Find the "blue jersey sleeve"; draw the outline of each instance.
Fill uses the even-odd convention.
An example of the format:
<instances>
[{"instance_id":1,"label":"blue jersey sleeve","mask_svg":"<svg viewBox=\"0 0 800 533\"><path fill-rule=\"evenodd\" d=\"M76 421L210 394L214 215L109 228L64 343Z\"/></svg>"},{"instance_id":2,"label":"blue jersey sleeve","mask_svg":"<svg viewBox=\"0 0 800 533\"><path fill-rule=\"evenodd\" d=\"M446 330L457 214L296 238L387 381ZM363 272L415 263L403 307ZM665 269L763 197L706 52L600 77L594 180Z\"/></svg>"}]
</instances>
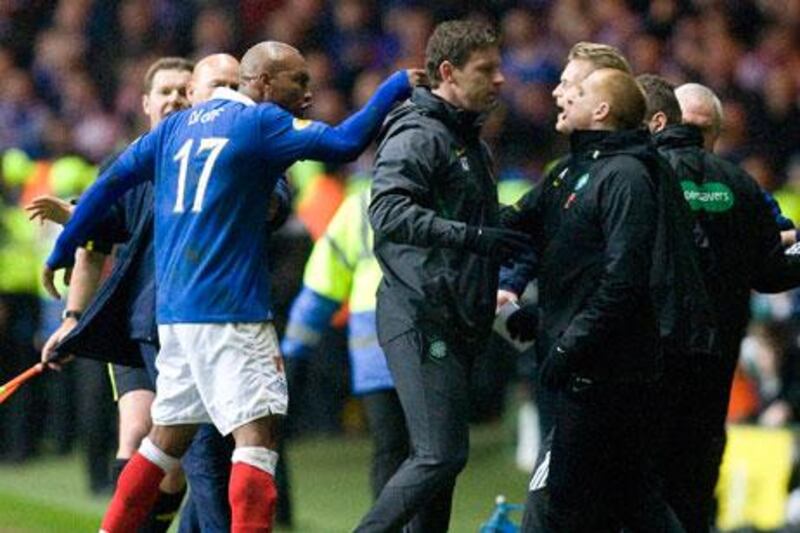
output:
<instances>
[{"instance_id":1,"label":"blue jersey sleeve","mask_svg":"<svg viewBox=\"0 0 800 533\"><path fill-rule=\"evenodd\" d=\"M794 229L794 222L783 214L777 201L771 193L761 188L762 195L772 214L780 230L782 231Z\"/></svg>"},{"instance_id":2,"label":"blue jersey sleeve","mask_svg":"<svg viewBox=\"0 0 800 533\"><path fill-rule=\"evenodd\" d=\"M155 151L157 136L155 132L150 132L137 140L108 168L104 171L95 183L85 193L72 216L59 237L51 254L46 263L48 267L54 270L73 265L76 248L87 240L94 229L117 198L123 195L125 191L140 183L153 177L155 165Z\"/></svg>"},{"instance_id":3,"label":"blue jersey sleeve","mask_svg":"<svg viewBox=\"0 0 800 533\"><path fill-rule=\"evenodd\" d=\"M398 71L384 82L364 107L337 126L332 127L320 122L298 119L276 106L266 106L261 116L261 128L266 147L273 159L279 162L280 166L287 166L298 160L307 159L326 161L346 161L354 159L364 150L374 137L385 118L395 103L408 97L411 91L411 85L406 71Z\"/></svg>"}]
</instances>

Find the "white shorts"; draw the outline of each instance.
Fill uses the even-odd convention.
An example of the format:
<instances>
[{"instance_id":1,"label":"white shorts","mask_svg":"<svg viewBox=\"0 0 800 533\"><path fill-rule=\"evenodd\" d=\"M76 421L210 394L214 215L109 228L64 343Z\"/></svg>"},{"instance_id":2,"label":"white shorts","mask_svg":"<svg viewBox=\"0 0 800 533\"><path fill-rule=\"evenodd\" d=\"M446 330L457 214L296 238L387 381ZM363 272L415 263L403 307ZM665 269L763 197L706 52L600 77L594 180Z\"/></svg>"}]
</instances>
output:
<instances>
[{"instance_id":1,"label":"white shorts","mask_svg":"<svg viewBox=\"0 0 800 533\"><path fill-rule=\"evenodd\" d=\"M151 409L152 421L163 426L212 422L224 436L248 422L270 415L284 415L287 411L288 398L286 379L277 336L271 322L257 323L183 324L158 325L161 348L156 361L158 376L156 384L157 393Z\"/></svg>"}]
</instances>

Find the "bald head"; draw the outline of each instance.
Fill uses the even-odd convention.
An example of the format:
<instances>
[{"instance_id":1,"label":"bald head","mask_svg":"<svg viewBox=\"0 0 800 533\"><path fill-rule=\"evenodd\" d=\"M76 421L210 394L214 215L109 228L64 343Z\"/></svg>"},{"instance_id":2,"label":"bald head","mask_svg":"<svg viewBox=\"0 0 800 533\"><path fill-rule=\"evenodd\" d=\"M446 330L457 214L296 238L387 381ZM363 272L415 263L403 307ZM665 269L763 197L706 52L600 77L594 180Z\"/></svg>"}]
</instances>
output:
<instances>
[{"instance_id":1,"label":"bald head","mask_svg":"<svg viewBox=\"0 0 800 533\"><path fill-rule=\"evenodd\" d=\"M301 53L295 48L285 43L274 41L265 41L255 45L248 50L242 58L240 71L242 79L256 77L264 73L269 73L285 68L285 64L298 61L304 62L305 60Z\"/></svg>"},{"instance_id":2,"label":"bald head","mask_svg":"<svg viewBox=\"0 0 800 533\"><path fill-rule=\"evenodd\" d=\"M705 148L711 151L721 130L723 115L722 104L714 92L706 86L695 83L688 83L676 88L675 93L681 108L683 123L699 127L703 132Z\"/></svg>"},{"instance_id":3,"label":"bald head","mask_svg":"<svg viewBox=\"0 0 800 533\"><path fill-rule=\"evenodd\" d=\"M214 54L201 59L195 66L188 88L188 96L192 106L209 100L215 88L226 87L237 90L239 82L239 62L233 56L226 54Z\"/></svg>"},{"instance_id":4,"label":"bald head","mask_svg":"<svg viewBox=\"0 0 800 533\"><path fill-rule=\"evenodd\" d=\"M596 91L601 101L605 101L609 105L607 122L615 129L636 129L640 127L646 111L646 100L640 87L630 74L614 68L603 68L595 71L587 77L583 84L586 91Z\"/></svg>"},{"instance_id":5,"label":"bald head","mask_svg":"<svg viewBox=\"0 0 800 533\"><path fill-rule=\"evenodd\" d=\"M310 80L309 70L305 58L296 48L284 43L273 41L265 41L252 46L242 58L240 68L240 91L257 102L269 101L281 106L296 116L303 116L311 102L311 93L308 88Z\"/></svg>"}]
</instances>

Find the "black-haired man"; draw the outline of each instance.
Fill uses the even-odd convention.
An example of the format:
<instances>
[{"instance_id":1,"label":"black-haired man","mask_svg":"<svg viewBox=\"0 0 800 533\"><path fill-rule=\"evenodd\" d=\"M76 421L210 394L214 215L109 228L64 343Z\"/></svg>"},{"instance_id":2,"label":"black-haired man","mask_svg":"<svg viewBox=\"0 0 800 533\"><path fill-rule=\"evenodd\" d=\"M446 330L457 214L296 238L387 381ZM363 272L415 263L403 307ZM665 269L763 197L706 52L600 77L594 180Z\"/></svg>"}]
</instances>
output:
<instances>
[{"instance_id":1,"label":"black-haired man","mask_svg":"<svg viewBox=\"0 0 800 533\"><path fill-rule=\"evenodd\" d=\"M407 531L434 533L447 531L455 479L466 463L468 454L468 377L474 360L486 342L493 322L499 262L527 248L526 236L499 228L497 192L490 154L479 138L482 115L493 107L503 81L498 38L488 26L471 21L447 21L437 26L427 45L426 66L432 89L417 88L409 101L390 116L376 156L369 216L375 235L375 252L384 275L378 294L377 315L379 341L385 353L406 418L412 452L382 490L375 504L356 530L360 532L398 531L408 523Z\"/></svg>"}]
</instances>

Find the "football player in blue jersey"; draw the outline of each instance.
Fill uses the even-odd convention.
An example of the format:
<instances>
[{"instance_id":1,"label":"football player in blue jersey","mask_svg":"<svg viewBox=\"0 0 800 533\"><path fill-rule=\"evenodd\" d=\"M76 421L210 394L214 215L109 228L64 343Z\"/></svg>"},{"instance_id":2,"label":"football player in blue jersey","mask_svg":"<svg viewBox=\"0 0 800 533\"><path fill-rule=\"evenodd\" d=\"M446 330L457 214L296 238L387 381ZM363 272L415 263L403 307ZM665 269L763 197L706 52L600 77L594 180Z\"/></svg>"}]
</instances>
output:
<instances>
[{"instance_id":1,"label":"football player in blue jersey","mask_svg":"<svg viewBox=\"0 0 800 533\"><path fill-rule=\"evenodd\" d=\"M42 351L42 361L49 361L56 354L72 354L112 361L109 370L119 411L119 446L112 470L114 483L151 428L150 410L154 395L156 378L155 362L158 346L155 306L152 183L146 182L132 189L119 199L93 236L96 240L78 252L67 299L67 313L61 326L49 338ZM163 58L153 64L146 75L143 105L153 130L168 113L207 101L218 86L238 87L239 60L227 54L216 54L203 58L195 66L183 58ZM182 513L179 532L229 530L230 514L227 496L230 448L211 424L202 425L182 462L191 486L191 495ZM167 530L180 507L185 493L185 480L181 471L176 469L162 480L159 495L140 532L154 533ZM43 207L53 204L53 197L41 197L32 209L33 216L48 219L58 218L63 223L71 217L72 207L68 205L59 216ZM111 243L119 244L113 270L100 288L101 274ZM289 211L289 200L286 196L284 210ZM101 246L97 241L108 242L109 246ZM129 366L137 362L143 367ZM277 187L273 197L280 193ZM274 227L276 221L269 217Z\"/></svg>"},{"instance_id":2,"label":"football player in blue jersey","mask_svg":"<svg viewBox=\"0 0 800 533\"><path fill-rule=\"evenodd\" d=\"M153 429L123 471L113 499L103 521L102 530L112 532L135 530L151 507L160 479L177 466L199 424L210 421L224 434L233 434L235 444L229 491L233 531L270 531L277 494L274 485L276 416L287 413L286 380L271 317L266 251L265 213L276 181L291 163L306 158L336 161L353 159L368 145L393 105L410 94L413 81L424 81L423 71L399 71L387 79L363 108L336 127L297 118L288 111L303 111L310 103L308 67L299 51L283 43L263 42L251 48L241 60L239 93L225 88L217 89L208 103L174 114L132 144L85 195L56 244L42 275L46 287L51 288L55 271L72 265L76 246L84 242L107 205L130 188L146 180L154 181L157 314L161 347L157 361L158 376L156 397L152 407ZM279 93L293 96L286 109L266 102Z\"/></svg>"}]
</instances>

